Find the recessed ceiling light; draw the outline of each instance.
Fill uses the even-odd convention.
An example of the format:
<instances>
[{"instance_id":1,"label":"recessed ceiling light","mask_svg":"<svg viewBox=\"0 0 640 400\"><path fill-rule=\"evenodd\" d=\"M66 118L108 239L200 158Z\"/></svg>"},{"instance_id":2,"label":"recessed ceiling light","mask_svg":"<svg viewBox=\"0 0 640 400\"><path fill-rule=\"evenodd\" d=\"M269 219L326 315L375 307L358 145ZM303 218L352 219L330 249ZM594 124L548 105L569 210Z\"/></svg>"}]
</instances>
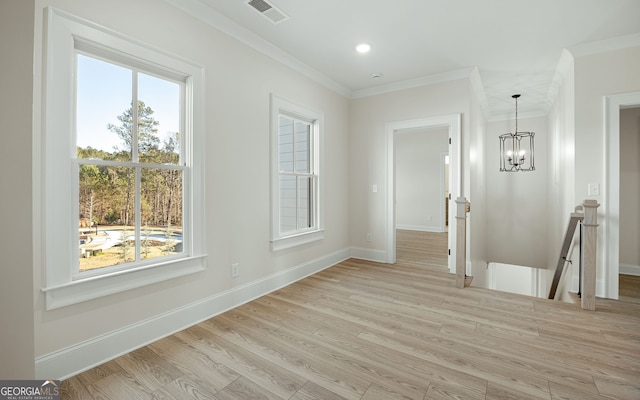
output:
<instances>
[{"instance_id":1,"label":"recessed ceiling light","mask_svg":"<svg viewBox=\"0 0 640 400\"><path fill-rule=\"evenodd\" d=\"M371 47L369 44L363 43L364 44L359 44L356 48L357 52L361 53L365 53L369 52Z\"/></svg>"}]
</instances>

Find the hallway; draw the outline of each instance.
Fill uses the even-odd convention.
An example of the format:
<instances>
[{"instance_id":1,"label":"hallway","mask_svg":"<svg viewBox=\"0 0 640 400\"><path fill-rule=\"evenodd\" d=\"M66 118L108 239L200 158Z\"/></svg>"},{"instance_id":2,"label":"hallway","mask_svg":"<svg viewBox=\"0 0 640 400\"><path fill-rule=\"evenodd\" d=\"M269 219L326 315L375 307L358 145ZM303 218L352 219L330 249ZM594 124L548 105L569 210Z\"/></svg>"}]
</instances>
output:
<instances>
[{"instance_id":1,"label":"hallway","mask_svg":"<svg viewBox=\"0 0 640 400\"><path fill-rule=\"evenodd\" d=\"M446 246L441 234L398 232L398 263L393 265L351 259L253 301L66 380L62 383L64 399L112 400L129 399L258 399L285 400L463 399L480 400L518 399L633 400L640 398L640 314L636 303L598 299L596 312L583 311L576 305L471 287L457 290L446 266Z\"/></svg>"}]
</instances>

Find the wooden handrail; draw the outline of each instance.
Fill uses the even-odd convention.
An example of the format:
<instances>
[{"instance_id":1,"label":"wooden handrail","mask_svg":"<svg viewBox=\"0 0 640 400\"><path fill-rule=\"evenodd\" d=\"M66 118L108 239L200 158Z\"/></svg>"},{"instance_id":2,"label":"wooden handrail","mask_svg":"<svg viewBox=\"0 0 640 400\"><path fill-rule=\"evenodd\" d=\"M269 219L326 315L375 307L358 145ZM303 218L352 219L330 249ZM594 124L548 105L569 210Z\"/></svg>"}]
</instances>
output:
<instances>
[{"instance_id":1,"label":"wooden handrail","mask_svg":"<svg viewBox=\"0 0 640 400\"><path fill-rule=\"evenodd\" d=\"M470 209L470 204L465 197L458 197L455 201L457 205L456 222L456 287L460 288L464 288L466 275L466 216Z\"/></svg>"},{"instance_id":2,"label":"wooden handrail","mask_svg":"<svg viewBox=\"0 0 640 400\"><path fill-rule=\"evenodd\" d=\"M558 285L567 260L567 256L579 221L583 220L584 214L580 211L582 210L581 206L577 206L574 213L571 214L561 250L552 282L548 298L550 299L554 299L556 294Z\"/></svg>"},{"instance_id":3,"label":"wooden handrail","mask_svg":"<svg viewBox=\"0 0 640 400\"><path fill-rule=\"evenodd\" d=\"M548 298L553 300L556 294L559 282L565 265L567 261L567 257L569 249L574 237L578 221L583 221L583 229L581 239L580 248L581 262L580 285L582 289L580 294L581 298L581 308L588 310L595 310L596 266L597 242L597 209L599 205L596 200L585 200L581 206L576 207L576 212L572 213L570 219L564 239Z\"/></svg>"}]
</instances>

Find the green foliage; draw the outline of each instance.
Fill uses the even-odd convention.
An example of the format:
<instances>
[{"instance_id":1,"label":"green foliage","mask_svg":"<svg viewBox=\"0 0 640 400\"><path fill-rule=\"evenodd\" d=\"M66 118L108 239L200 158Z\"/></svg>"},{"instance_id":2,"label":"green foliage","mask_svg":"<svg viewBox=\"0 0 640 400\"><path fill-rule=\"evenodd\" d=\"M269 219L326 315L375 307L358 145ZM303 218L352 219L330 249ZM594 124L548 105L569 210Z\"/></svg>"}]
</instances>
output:
<instances>
[{"instance_id":1,"label":"green foliage","mask_svg":"<svg viewBox=\"0 0 640 400\"><path fill-rule=\"evenodd\" d=\"M141 207L141 221L146 224L157 226L182 225L182 172L178 169L162 167L141 168L141 184L139 193L135 193L135 168L98 165L84 162L79 169L80 218L99 224L118 224L129 225L133 222L135 198L139 196ZM162 143L158 136L158 121L153 117L154 111L139 100L137 108L137 137L139 161L146 164L162 166L178 165L180 136L176 131ZM119 124L108 123L107 129L117 134L121 141L121 145L115 146L111 152L92 148L77 148L77 158L86 160L95 159L110 161L130 161L133 132L133 107L130 107L117 117Z\"/></svg>"},{"instance_id":2,"label":"green foliage","mask_svg":"<svg viewBox=\"0 0 640 400\"><path fill-rule=\"evenodd\" d=\"M141 155L149 153L158 148L160 141L157 135L157 127L160 123L151 116L155 112L142 101L138 101L137 112L138 150ZM120 121L120 125L108 124L106 128L117 134L123 142L123 147L113 149L122 154L130 154L133 134L134 121L133 105L116 118Z\"/></svg>"},{"instance_id":3,"label":"green foliage","mask_svg":"<svg viewBox=\"0 0 640 400\"><path fill-rule=\"evenodd\" d=\"M110 209L106 214L104 217L104 221L108 224L116 224L119 219L119 214L112 209Z\"/></svg>"}]
</instances>

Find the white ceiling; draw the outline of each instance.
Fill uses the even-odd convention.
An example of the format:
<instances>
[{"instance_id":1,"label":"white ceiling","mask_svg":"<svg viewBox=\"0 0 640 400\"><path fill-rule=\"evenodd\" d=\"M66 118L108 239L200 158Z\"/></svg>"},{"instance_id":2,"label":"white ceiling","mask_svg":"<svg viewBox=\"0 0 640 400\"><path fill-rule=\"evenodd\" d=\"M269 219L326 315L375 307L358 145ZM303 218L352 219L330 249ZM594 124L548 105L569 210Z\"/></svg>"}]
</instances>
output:
<instances>
[{"instance_id":1,"label":"white ceiling","mask_svg":"<svg viewBox=\"0 0 640 400\"><path fill-rule=\"evenodd\" d=\"M172 4L206 21L252 46L288 64L347 96L354 97L468 75L476 68L484 86L490 118L512 114L514 106L511 94L520 93L519 110L522 114L545 114L555 71L564 49L571 49L585 44L631 35L634 42L640 35L640 0L317 0L267 0L289 16L287 20L274 24L247 4L248 0L166 0ZM361 42L368 42L372 48L368 54L358 54L354 47ZM374 73L383 73L382 78L371 78Z\"/></svg>"}]
</instances>

